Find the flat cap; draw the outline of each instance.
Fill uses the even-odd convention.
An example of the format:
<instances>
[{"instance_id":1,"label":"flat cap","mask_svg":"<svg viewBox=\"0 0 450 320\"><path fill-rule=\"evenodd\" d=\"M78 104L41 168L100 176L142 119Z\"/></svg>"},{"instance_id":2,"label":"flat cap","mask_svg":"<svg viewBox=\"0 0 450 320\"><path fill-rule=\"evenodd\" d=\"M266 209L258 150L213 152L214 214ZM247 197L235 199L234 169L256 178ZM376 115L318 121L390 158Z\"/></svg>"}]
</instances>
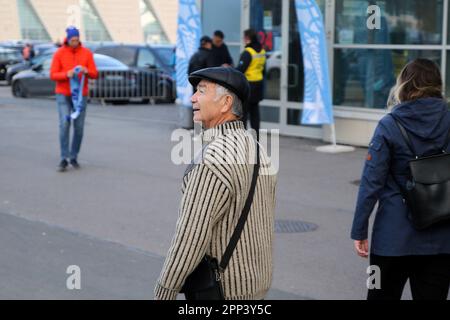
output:
<instances>
[{"instance_id":1,"label":"flat cap","mask_svg":"<svg viewBox=\"0 0 450 320\"><path fill-rule=\"evenodd\" d=\"M237 70L233 68L229 67L213 67L211 68L207 68L196 71L190 74L188 80L195 88L201 80L206 80L211 82L216 83L228 89L237 95L238 98L244 103L248 98L250 89L249 84L244 74Z\"/></svg>"}]
</instances>

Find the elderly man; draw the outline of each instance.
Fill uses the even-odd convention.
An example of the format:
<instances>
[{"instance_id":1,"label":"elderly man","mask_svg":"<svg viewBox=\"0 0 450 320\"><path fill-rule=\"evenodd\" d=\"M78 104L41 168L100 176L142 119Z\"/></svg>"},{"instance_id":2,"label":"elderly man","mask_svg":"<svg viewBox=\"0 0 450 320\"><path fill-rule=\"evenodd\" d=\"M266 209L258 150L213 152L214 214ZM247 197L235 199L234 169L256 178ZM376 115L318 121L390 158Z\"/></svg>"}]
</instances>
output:
<instances>
[{"instance_id":1,"label":"elderly man","mask_svg":"<svg viewBox=\"0 0 450 320\"><path fill-rule=\"evenodd\" d=\"M248 97L249 85L243 74L233 68L215 67L200 70L191 74L188 79L197 90L191 98L193 105L195 122L201 122L203 126L202 140L204 144L201 161L196 161L188 167L183 177L182 198L176 231L158 282L155 289L155 297L162 300L175 299L185 283L186 279L198 267L205 255L221 260L237 225L250 192L256 160L256 140L245 129L241 119L243 111L242 105ZM220 282L225 299L263 299L268 291L272 281L272 247L274 216L276 176L271 169L270 160L261 146L259 152L260 165L250 208L243 230L226 268L220 270Z\"/></svg>"}]
</instances>

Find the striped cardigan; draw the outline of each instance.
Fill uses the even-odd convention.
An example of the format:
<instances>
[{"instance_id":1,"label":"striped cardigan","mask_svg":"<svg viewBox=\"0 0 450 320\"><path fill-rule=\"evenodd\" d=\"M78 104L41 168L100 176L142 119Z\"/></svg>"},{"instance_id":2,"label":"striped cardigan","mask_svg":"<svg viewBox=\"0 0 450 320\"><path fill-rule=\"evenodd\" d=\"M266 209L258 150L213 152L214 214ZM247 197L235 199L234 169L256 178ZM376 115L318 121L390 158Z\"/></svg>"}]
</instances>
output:
<instances>
[{"instance_id":1,"label":"striped cardigan","mask_svg":"<svg viewBox=\"0 0 450 320\"><path fill-rule=\"evenodd\" d=\"M203 131L202 138L205 146L199 164L190 164L183 178L182 190L183 194L175 234L159 279L155 289L155 299L175 299L187 277L200 262L204 255L208 254L220 260L231 237L240 216L250 188L252 172L256 161L256 146L254 138L246 131L241 121L231 121ZM276 175L271 168L270 161L264 149L260 146L260 160L261 164L254 197L249 215L240 239L221 280L226 299L240 300L263 299L271 285L273 268L272 261Z\"/></svg>"}]
</instances>

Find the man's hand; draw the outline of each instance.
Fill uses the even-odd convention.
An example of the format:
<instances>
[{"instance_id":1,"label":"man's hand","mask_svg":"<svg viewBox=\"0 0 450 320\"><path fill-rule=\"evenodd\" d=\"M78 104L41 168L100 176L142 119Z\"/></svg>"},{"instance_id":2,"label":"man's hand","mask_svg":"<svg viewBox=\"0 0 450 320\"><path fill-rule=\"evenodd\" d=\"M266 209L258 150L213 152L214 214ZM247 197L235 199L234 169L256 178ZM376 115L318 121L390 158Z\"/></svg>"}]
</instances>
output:
<instances>
[{"instance_id":1,"label":"man's hand","mask_svg":"<svg viewBox=\"0 0 450 320\"><path fill-rule=\"evenodd\" d=\"M88 73L88 69L86 67L82 66L81 68L83 73L86 74Z\"/></svg>"},{"instance_id":2,"label":"man's hand","mask_svg":"<svg viewBox=\"0 0 450 320\"><path fill-rule=\"evenodd\" d=\"M368 240L366 239L364 240L358 240L354 241L355 250L359 256L364 258L368 258L369 252L369 247Z\"/></svg>"},{"instance_id":3,"label":"man's hand","mask_svg":"<svg viewBox=\"0 0 450 320\"><path fill-rule=\"evenodd\" d=\"M67 76L68 78L72 78L74 75L74 70L72 70L74 69L70 70L67 72Z\"/></svg>"}]
</instances>

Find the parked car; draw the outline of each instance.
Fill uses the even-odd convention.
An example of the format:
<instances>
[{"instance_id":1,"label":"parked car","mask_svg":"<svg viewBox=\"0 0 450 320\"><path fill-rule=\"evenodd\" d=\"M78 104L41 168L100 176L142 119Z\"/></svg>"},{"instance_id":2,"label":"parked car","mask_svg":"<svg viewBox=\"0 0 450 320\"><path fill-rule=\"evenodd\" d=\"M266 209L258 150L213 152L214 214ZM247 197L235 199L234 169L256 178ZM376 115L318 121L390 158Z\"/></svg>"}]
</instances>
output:
<instances>
[{"instance_id":1,"label":"parked car","mask_svg":"<svg viewBox=\"0 0 450 320\"><path fill-rule=\"evenodd\" d=\"M158 76L157 83L157 91L163 95L160 99L161 102L172 103L176 100L174 73L174 64L173 62L174 46L160 46L138 45L111 44L102 46L96 49L95 53L107 55L120 61L132 69L141 72L156 72Z\"/></svg>"},{"instance_id":2,"label":"parked car","mask_svg":"<svg viewBox=\"0 0 450 320\"><path fill-rule=\"evenodd\" d=\"M57 51L55 47L51 49L50 48L46 50L43 54L38 55L28 61L26 60L22 60L21 62L8 66L6 73L5 80L7 81L8 85L11 85L12 80L13 76L22 71L31 69L33 66L42 64L47 59L52 57L54 52Z\"/></svg>"},{"instance_id":3,"label":"parked car","mask_svg":"<svg viewBox=\"0 0 450 320\"><path fill-rule=\"evenodd\" d=\"M22 60L22 57L20 53L16 50L11 49L7 49L0 47L0 81L5 80L7 71L7 68L11 65L15 64Z\"/></svg>"},{"instance_id":4,"label":"parked car","mask_svg":"<svg viewBox=\"0 0 450 320\"><path fill-rule=\"evenodd\" d=\"M100 96L104 99L110 99L119 102L123 102L126 100L121 97L127 97L138 89L136 80L137 74L123 63L111 57L99 54L94 54L94 58L99 74L99 79L90 83L90 96L95 98ZM20 97L25 98L31 96L50 96L54 94L55 82L50 79L50 69L53 56L52 54L40 64L34 65L31 69L20 72L12 78L12 92L15 97Z\"/></svg>"},{"instance_id":5,"label":"parked car","mask_svg":"<svg viewBox=\"0 0 450 320\"><path fill-rule=\"evenodd\" d=\"M34 45L33 47L35 54L35 56L37 56L54 52L57 48L57 46L55 43L49 42L47 43L42 43Z\"/></svg>"}]
</instances>

